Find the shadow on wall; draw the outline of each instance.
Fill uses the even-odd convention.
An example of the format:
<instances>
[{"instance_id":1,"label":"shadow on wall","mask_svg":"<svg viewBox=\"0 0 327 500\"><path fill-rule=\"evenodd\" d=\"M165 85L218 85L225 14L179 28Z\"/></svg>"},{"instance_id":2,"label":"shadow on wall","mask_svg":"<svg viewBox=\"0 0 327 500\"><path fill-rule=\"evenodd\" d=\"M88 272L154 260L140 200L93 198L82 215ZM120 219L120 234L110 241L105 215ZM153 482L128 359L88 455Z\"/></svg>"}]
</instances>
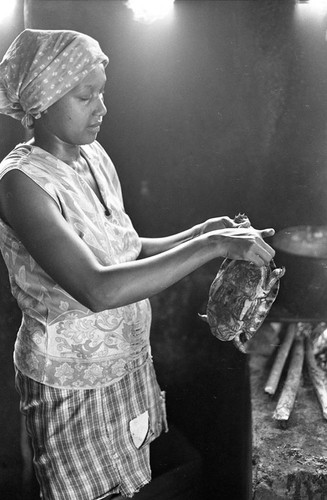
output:
<instances>
[{"instance_id":1,"label":"shadow on wall","mask_svg":"<svg viewBox=\"0 0 327 500\"><path fill-rule=\"evenodd\" d=\"M151 299L154 319L152 333L153 354L160 384L167 392L167 409L169 418L184 434L199 452L203 461L203 473L205 485L203 498L217 498L232 500L249 500L251 493L251 413L247 358L235 349L231 343L218 341L211 333L207 324L198 318L198 312L204 313L207 300L207 292L218 265L219 260L194 273L166 291Z\"/></svg>"}]
</instances>

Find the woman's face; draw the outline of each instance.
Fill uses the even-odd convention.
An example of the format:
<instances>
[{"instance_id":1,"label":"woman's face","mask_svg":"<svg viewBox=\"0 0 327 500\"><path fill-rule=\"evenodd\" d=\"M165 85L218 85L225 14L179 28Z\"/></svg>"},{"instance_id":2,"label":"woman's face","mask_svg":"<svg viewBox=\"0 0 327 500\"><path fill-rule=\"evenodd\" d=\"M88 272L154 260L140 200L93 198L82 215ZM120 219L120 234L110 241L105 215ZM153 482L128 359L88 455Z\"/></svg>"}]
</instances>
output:
<instances>
[{"instance_id":1,"label":"woman's face","mask_svg":"<svg viewBox=\"0 0 327 500\"><path fill-rule=\"evenodd\" d=\"M90 144L95 140L101 124L103 116L106 114L107 110L104 104L104 89L106 81L105 71L103 65L99 64L79 84L54 104L48 108L47 112L42 117L42 128L46 127L47 133L58 138L67 144L76 145Z\"/></svg>"}]
</instances>

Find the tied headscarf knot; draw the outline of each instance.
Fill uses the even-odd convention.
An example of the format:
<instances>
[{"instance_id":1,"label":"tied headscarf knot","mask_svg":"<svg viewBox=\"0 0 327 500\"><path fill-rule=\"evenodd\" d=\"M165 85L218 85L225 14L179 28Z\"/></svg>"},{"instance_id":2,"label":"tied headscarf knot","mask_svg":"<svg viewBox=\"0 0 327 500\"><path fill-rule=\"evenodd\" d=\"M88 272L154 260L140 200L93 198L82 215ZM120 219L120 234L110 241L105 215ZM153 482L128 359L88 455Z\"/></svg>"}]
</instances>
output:
<instances>
[{"instance_id":1,"label":"tied headscarf knot","mask_svg":"<svg viewBox=\"0 0 327 500\"><path fill-rule=\"evenodd\" d=\"M26 113L21 120L22 125L26 128L28 129L32 129L34 126L34 120L39 118L41 117L41 113L35 113L34 116L32 114L28 113Z\"/></svg>"},{"instance_id":2,"label":"tied headscarf knot","mask_svg":"<svg viewBox=\"0 0 327 500\"><path fill-rule=\"evenodd\" d=\"M73 31L63 30L38 30L26 29L14 40L4 56L0 64L0 113L8 115L20 120L26 129L34 126L34 120L40 118L42 112L48 108L81 82L85 76L99 64L107 65L109 60L107 56L103 53L97 41L87 35Z\"/></svg>"}]
</instances>

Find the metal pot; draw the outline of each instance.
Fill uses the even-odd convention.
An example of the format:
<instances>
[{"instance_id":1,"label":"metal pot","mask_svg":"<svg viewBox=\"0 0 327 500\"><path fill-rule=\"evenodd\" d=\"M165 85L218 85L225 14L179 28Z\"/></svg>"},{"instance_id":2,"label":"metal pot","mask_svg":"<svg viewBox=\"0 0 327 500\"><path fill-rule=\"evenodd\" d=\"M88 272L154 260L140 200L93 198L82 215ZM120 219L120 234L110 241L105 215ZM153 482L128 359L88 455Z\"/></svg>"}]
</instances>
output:
<instances>
[{"instance_id":1,"label":"metal pot","mask_svg":"<svg viewBox=\"0 0 327 500\"><path fill-rule=\"evenodd\" d=\"M296 226L281 230L273 237L272 245L276 252L275 262L278 267L285 266L286 272L280 282L280 290L276 303L290 313L302 319L327 319L327 226Z\"/></svg>"}]
</instances>

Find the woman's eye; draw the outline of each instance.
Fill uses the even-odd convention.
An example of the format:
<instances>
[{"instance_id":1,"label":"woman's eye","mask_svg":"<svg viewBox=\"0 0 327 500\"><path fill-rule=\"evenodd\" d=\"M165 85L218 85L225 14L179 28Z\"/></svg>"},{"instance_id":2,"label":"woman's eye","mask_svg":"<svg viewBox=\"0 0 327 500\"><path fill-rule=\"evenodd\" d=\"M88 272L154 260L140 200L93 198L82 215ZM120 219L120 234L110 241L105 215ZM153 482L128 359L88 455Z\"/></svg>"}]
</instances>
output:
<instances>
[{"instance_id":1,"label":"woman's eye","mask_svg":"<svg viewBox=\"0 0 327 500\"><path fill-rule=\"evenodd\" d=\"M81 95L77 97L82 101L86 101L84 102L91 101L93 99L97 99L99 96L103 101L104 99L104 92L100 92L95 94Z\"/></svg>"}]
</instances>

